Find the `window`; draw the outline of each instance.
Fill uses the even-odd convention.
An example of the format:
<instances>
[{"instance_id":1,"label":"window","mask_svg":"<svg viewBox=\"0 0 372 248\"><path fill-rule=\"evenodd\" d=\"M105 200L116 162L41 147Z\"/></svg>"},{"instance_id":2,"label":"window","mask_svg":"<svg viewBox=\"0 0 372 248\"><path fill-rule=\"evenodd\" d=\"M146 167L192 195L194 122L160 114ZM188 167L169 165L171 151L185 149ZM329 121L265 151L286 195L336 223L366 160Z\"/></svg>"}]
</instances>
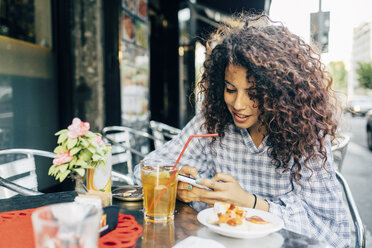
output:
<instances>
[{"instance_id":1,"label":"window","mask_svg":"<svg viewBox=\"0 0 372 248\"><path fill-rule=\"evenodd\" d=\"M50 0L0 0L0 35L36 44L47 47L51 47L52 42L51 27L51 5Z\"/></svg>"}]
</instances>

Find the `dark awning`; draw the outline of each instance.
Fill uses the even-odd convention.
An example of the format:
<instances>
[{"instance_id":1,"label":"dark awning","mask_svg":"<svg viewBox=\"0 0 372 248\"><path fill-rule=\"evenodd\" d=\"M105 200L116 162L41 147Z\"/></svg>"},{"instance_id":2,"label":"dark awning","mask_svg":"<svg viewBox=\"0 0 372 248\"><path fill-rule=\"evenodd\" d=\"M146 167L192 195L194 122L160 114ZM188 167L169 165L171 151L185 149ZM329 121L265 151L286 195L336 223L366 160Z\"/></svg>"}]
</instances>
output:
<instances>
[{"instance_id":1,"label":"dark awning","mask_svg":"<svg viewBox=\"0 0 372 248\"><path fill-rule=\"evenodd\" d=\"M264 11L268 12L271 2L271 0L197 0L196 3L210 8L225 14L230 14L230 15L237 12L254 10L260 12Z\"/></svg>"},{"instance_id":2,"label":"dark awning","mask_svg":"<svg viewBox=\"0 0 372 248\"><path fill-rule=\"evenodd\" d=\"M196 37L202 38L206 38L210 32L213 32L218 25L223 22L228 23L230 17L234 14L238 14L243 11L247 11L257 13L266 12L264 13L269 13L270 6L271 4L271 0L225 0L221 1L213 0L197 0L196 3L187 2L191 10L196 21L195 33Z\"/></svg>"}]
</instances>

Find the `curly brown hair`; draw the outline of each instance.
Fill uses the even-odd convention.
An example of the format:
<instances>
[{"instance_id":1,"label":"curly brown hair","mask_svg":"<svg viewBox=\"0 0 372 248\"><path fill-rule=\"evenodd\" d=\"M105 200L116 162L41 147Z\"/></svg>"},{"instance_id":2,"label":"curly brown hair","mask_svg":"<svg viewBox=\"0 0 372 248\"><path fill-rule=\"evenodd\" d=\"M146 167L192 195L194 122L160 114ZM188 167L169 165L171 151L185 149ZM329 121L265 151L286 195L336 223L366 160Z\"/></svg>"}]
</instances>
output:
<instances>
[{"instance_id":1,"label":"curly brown hair","mask_svg":"<svg viewBox=\"0 0 372 248\"><path fill-rule=\"evenodd\" d=\"M319 158L323 161L322 168L324 168L327 159L325 147L325 136L329 135L333 139L337 130L336 101L332 101L334 93L331 88L332 80L314 49L280 23L274 22L267 16L263 14L258 15L242 14L233 21L234 25L226 25L218 30L207 43L207 55L204 65L204 71L200 82L201 92L204 96L203 113L206 119L204 125L209 132L218 132L220 139L224 137L227 125L234 122L224 101L225 77L225 69L230 63L247 69L247 80L251 75L256 79L248 94L251 98L257 100L260 113L259 120L265 128L267 136L268 153L277 169L282 168L288 171L291 158L296 166L294 176L295 182L299 183L301 167L300 160L304 159L305 167L313 171L308 165L310 160Z\"/></svg>"}]
</instances>

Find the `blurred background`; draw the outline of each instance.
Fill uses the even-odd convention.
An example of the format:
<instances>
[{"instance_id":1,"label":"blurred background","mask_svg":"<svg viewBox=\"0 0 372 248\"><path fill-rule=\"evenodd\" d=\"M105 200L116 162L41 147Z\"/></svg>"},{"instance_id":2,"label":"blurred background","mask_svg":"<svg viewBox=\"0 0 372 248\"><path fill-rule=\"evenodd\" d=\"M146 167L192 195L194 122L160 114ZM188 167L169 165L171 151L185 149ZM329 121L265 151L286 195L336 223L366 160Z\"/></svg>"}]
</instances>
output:
<instances>
[{"instance_id":1,"label":"blurred background","mask_svg":"<svg viewBox=\"0 0 372 248\"><path fill-rule=\"evenodd\" d=\"M52 151L56 145L55 132L68 126L75 116L90 123L93 131L100 132L105 126L124 125L140 130L148 130L149 120L156 120L181 129L194 115L200 105L195 84L200 76L205 54L205 39L221 22L229 22L232 14L243 11L267 12L272 19L281 21L291 30L320 51L322 60L334 78L333 88L337 91L344 110L340 131L349 135L351 139L342 172L348 181L367 229L372 230L372 196L369 191L372 187L372 129L372 16L372 2L368 0L309 0L305 1L291 0L171 0L0 0L0 149L15 148L30 148ZM46 190L56 184L53 178L46 177L38 185ZM37 168L46 172L49 165Z\"/></svg>"}]
</instances>

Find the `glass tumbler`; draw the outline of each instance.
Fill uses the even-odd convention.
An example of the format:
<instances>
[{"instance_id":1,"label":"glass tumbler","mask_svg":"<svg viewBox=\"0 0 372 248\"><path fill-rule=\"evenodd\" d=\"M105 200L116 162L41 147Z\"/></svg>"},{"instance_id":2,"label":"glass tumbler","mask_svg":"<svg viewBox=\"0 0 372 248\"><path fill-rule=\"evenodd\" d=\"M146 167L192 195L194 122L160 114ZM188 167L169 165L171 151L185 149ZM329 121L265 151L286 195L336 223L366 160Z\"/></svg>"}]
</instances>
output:
<instances>
[{"instance_id":1,"label":"glass tumbler","mask_svg":"<svg viewBox=\"0 0 372 248\"><path fill-rule=\"evenodd\" d=\"M63 248L70 248L74 247L85 248L93 248L98 247L99 229L100 221L102 214L102 210L90 204L80 204L73 202L67 203L54 204L35 210L32 215L32 220L35 242L35 247L40 248L58 247Z\"/></svg>"},{"instance_id":2,"label":"glass tumbler","mask_svg":"<svg viewBox=\"0 0 372 248\"><path fill-rule=\"evenodd\" d=\"M173 168L175 162L173 161L158 159L148 159L140 162L141 168L141 179L143 188L144 210L144 215L145 221L157 223L160 222L167 222L174 219L174 213L176 198L178 180L177 179L178 171L177 167Z\"/></svg>"}]
</instances>

